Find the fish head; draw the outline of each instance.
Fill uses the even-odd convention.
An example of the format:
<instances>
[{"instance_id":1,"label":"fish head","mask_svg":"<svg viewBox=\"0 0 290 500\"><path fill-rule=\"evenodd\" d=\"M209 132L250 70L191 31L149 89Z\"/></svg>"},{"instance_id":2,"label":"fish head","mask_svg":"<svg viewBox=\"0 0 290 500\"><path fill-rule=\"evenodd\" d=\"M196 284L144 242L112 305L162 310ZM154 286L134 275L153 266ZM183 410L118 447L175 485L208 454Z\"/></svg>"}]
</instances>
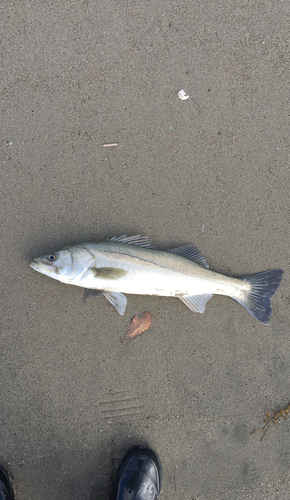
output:
<instances>
[{"instance_id":1,"label":"fish head","mask_svg":"<svg viewBox=\"0 0 290 500\"><path fill-rule=\"evenodd\" d=\"M68 247L55 253L51 253L41 257L39 257L30 262L30 267L42 274L43 274L64 283L78 284L77 282L80 277L88 268L94 260L94 256L82 246L77 246L73 247Z\"/></svg>"}]
</instances>

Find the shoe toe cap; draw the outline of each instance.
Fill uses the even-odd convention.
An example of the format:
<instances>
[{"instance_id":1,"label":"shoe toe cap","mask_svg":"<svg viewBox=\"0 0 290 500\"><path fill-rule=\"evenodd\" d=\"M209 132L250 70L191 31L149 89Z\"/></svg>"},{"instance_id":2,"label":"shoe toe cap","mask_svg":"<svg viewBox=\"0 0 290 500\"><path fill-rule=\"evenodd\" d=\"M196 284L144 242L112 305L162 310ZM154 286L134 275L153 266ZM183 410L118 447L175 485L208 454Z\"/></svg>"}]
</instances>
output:
<instances>
[{"instance_id":1,"label":"shoe toe cap","mask_svg":"<svg viewBox=\"0 0 290 500\"><path fill-rule=\"evenodd\" d=\"M145 448L141 447L135 447L127 452L121 463L114 481L112 500L118 499L127 500L157 500L161 492L162 470L160 460L157 454L148 448Z\"/></svg>"}]
</instances>

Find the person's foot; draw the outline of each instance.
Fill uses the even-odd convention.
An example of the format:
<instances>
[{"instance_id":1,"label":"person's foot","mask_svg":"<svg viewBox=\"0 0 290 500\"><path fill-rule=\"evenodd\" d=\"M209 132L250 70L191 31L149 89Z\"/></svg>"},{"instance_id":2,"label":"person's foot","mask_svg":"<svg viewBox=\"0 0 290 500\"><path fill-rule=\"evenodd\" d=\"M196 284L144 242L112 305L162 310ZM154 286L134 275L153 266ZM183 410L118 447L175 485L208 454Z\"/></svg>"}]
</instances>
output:
<instances>
[{"instance_id":1,"label":"person's foot","mask_svg":"<svg viewBox=\"0 0 290 500\"><path fill-rule=\"evenodd\" d=\"M157 454L151 449L140 446L135 446L126 453L119 467L114 479L111 500L158 500L161 491L162 473L161 463Z\"/></svg>"},{"instance_id":2,"label":"person's foot","mask_svg":"<svg viewBox=\"0 0 290 500\"><path fill-rule=\"evenodd\" d=\"M0 500L14 500L14 496L12 486L10 481L8 475L3 467L0 466Z\"/></svg>"}]
</instances>

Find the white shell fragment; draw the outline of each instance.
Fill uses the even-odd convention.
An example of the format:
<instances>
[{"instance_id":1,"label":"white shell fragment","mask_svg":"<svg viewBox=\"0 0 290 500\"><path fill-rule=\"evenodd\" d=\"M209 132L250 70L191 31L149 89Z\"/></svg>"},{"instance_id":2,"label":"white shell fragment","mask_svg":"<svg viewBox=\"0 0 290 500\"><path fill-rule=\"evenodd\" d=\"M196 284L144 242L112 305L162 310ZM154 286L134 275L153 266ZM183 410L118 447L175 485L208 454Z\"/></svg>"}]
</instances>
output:
<instances>
[{"instance_id":1,"label":"white shell fragment","mask_svg":"<svg viewBox=\"0 0 290 500\"><path fill-rule=\"evenodd\" d=\"M178 92L178 96L181 100L185 100L189 98L189 95L186 95L186 93L183 89Z\"/></svg>"}]
</instances>

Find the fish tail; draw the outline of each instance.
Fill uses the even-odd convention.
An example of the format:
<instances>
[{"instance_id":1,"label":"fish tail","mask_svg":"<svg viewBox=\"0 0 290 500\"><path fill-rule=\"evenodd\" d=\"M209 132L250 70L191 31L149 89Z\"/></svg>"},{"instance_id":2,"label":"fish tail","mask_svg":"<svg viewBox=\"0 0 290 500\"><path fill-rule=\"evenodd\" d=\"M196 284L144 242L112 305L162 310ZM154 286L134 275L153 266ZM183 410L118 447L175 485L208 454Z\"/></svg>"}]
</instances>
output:
<instances>
[{"instance_id":1,"label":"fish tail","mask_svg":"<svg viewBox=\"0 0 290 500\"><path fill-rule=\"evenodd\" d=\"M238 277L241 279L246 280L252 285L249 291L244 293L244 297L232 297L238 302L255 318L263 324L268 324L269 320L272 315L271 300L280 284L282 278L283 270L279 269L274 269L255 274Z\"/></svg>"}]
</instances>

